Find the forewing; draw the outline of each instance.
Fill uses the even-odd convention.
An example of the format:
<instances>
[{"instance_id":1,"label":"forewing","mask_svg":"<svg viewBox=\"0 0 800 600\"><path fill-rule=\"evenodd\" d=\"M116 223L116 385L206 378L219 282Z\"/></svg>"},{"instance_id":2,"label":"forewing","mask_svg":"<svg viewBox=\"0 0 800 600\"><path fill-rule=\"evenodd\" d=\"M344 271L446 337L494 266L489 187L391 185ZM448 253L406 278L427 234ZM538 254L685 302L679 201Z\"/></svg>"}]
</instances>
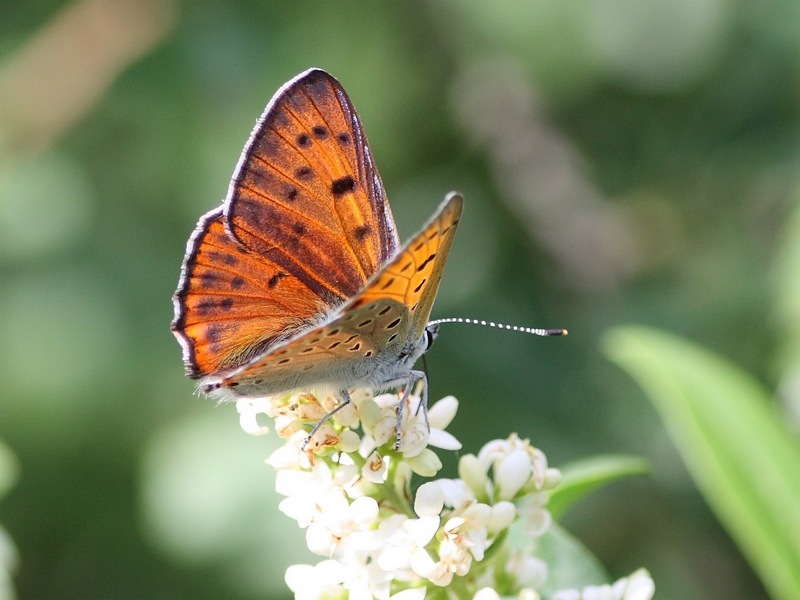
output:
<instances>
[{"instance_id":1,"label":"forewing","mask_svg":"<svg viewBox=\"0 0 800 600\"><path fill-rule=\"evenodd\" d=\"M399 245L393 218L360 121L349 99L338 81L324 71L313 68L286 84L271 101L256 126L239 162L226 200L225 211L228 226L233 236L249 249L263 256L295 276L331 306L351 299L396 251Z\"/></svg>"}]
</instances>

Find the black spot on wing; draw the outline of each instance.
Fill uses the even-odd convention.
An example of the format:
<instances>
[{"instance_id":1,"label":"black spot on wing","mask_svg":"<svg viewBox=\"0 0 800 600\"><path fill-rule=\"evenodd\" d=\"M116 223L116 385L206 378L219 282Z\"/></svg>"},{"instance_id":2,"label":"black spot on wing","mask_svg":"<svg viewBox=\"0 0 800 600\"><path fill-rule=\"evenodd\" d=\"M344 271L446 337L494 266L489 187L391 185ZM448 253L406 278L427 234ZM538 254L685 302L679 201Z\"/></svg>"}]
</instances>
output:
<instances>
[{"instance_id":1,"label":"black spot on wing","mask_svg":"<svg viewBox=\"0 0 800 600\"><path fill-rule=\"evenodd\" d=\"M278 285L281 279L287 275L286 273L282 272L278 272L271 276L268 281L267 284L269 288L273 288Z\"/></svg>"},{"instance_id":2,"label":"black spot on wing","mask_svg":"<svg viewBox=\"0 0 800 600\"><path fill-rule=\"evenodd\" d=\"M358 227L354 230L354 234L357 240L362 241L367 238L370 234L372 230L368 225L363 225Z\"/></svg>"},{"instance_id":3,"label":"black spot on wing","mask_svg":"<svg viewBox=\"0 0 800 600\"><path fill-rule=\"evenodd\" d=\"M328 129L321 125L317 125L312 128L312 132L314 136L318 139L322 140L327 138L329 134Z\"/></svg>"},{"instance_id":4,"label":"black spot on wing","mask_svg":"<svg viewBox=\"0 0 800 600\"><path fill-rule=\"evenodd\" d=\"M218 326L214 325L209 325L206 330L205 335L206 340L210 343L213 344L218 341L222 332L222 328Z\"/></svg>"},{"instance_id":5,"label":"black spot on wing","mask_svg":"<svg viewBox=\"0 0 800 600\"><path fill-rule=\"evenodd\" d=\"M220 277L216 273L210 272L206 272L197 276L200 282L201 287L206 288L216 288L220 281Z\"/></svg>"},{"instance_id":6,"label":"black spot on wing","mask_svg":"<svg viewBox=\"0 0 800 600\"><path fill-rule=\"evenodd\" d=\"M334 181L331 185L331 191L334 196L338 197L351 192L355 189L356 183L352 176L346 175Z\"/></svg>"},{"instance_id":7,"label":"black spot on wing","mask_svg":"<svg viewBox=\"0 0 800 600\"><path fill-rule=\"evenodd\" d=\"M217 262L221 262L229 266L234 266L237 262L237 258L229 253L212 250L208 254L209 258Z\"/></svg>"},{"instance_id":8,"label":"black spot on wing","mask_svg":"<svg viewBox=\"0 0 800 600\"><path fill-rule=\"evenodd\" d=\"M312 169L308 166L301 166L295 170L295 175L298 179L302 180L306 180L310 178L312 174Z\"/></svg>"},{"instance_id":9,"label":"black spot on wing","mask_svg":"<svg viewBox=\"0 0 800 600\"><path fill-rule=\"evenodd\" d=\"M423 270L431 261L435 259L437 253L433 253L417 267L417 272L419 272Z\"/></svg>"},{"instance_id":10,"label":"black spot on wing","mask_svg":"<svg viewBox=\"0 0 800 600\"><path fill-rule=\"evenodd\" d=\"M215 306L215 301L207 299L206 300L202 300L198 302L195 308L198 313L202 315L206 315L211 312L212 312Z\"/></svg>"}]
</instances>

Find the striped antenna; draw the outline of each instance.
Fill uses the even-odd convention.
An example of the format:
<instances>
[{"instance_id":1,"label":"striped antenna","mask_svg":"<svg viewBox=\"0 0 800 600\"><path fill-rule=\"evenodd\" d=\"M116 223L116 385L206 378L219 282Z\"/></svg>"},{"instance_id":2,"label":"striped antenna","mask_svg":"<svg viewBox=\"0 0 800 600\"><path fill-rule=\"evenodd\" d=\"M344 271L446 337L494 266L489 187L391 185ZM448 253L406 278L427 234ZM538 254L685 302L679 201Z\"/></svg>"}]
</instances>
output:
<instances>
[{"instance_id":1,"label":"striped antenna","mask_svg":"<svg viewBox=\"0 0 800 600\"><path fill-rule=\"evenodd\" d=\"M565 329L550 329L534 328L522 326L511 325L489 321L467 318L455 317L453 318L446 318L434 320L428 323L428 327L449 323L457 323L478 325L520 332L540 336L567 336L569 332Z\"/></svg>"}]
</instances>

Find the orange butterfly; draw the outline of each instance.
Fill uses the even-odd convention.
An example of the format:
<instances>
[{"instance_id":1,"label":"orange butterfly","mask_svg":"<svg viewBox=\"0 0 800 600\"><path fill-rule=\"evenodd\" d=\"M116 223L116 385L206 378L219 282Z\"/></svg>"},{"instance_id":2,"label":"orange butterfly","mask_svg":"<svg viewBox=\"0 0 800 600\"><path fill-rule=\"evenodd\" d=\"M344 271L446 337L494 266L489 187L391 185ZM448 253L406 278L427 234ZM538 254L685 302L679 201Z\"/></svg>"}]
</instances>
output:
<instances>
[{"instance_id":1,"label":"orange butterfly","mask_svg":"<svg viewBox=\"0 0 800 600\"><path fill-rule=\"evenodd\" d=\"M270 101L242 153L222 206L201 217L188 243L177 291L173 297L174 315L171 328L182 347L186 370L205 393L224 392L234 396L254 397L310 389L331 390L343 401L336 410L350 402L348 388L367 387L385 389L405 384L405 399L415 381L426 377L411 367L435 339L437 325L428 326L429 316L462 211L462 197L451 192L422 231L400 248L395 224L358 115L339 82L323 70L310 69L285 84Z\"/></svg>"}]
</instances>

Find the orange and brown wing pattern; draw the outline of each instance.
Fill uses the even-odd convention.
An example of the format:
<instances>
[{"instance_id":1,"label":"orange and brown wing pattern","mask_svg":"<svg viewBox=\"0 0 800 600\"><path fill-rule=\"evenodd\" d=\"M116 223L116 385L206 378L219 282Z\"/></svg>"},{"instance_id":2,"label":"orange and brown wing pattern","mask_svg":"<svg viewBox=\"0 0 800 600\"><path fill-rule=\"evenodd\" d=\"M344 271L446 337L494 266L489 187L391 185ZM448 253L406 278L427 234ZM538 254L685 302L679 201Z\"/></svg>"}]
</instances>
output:
<instances>
[{"instance_id":1,"label":"orange and brown wing pattern","mask_svg":"<svg viewBox=\"0 0 800 600\"><path fill-rule=\"evenodd\" d=\"M410 336L421 337L428 321L439 286L444 266L450 251L463 209L463 199L458 193L450 193L424 228L403 246L398 255L379 272L363 291L344 308L345 312L371 303L378 299L391 299L406 306L409 312Z\"/></svg>"},{"instance_id":2,"label":"orange and brown wing pattern","mask_svg":"<svg viewBox=\"0 0 800 600\"><path fill-rule=\"evenodd\" d=\"M340 304L353 297L385 262L396 253L399 244L393 219L358 116L339 82L324 71L313 68L286 84L271 101L255 128L239 162L226 201L225 213L229 230L244 246L268 259L294 275L330 305Z\"/></svg>"},{"instance_id":3,"label":"orange and brown wing pattern","mask_svg":"<svg viewBox=\"0 0 800 600\"><path fill-rule=\"evenodd\" d=\"M393 300L381 299L342 314L331 322L310 330L287 342L223 378L218 386L235 389L236 394L245 396L270 394L306 386L324 385L350 387L360 377L359 384L371 380L376 368L386 360L385 352L393 353L392 360L396 361L405 340L401 325L408 313L406 307ZM392 366L386 365L388 371Z\"/></svg>"},{"instance_id":4,"label":"orange and brown wing pattern","mask_svg":"<svg viewBox=\"0 0 800 600\"><path fill-rule=\"evenodd\" d=\"M304 385L338 383L348 388L358 372L365 381L372 378L369 369L375 370L382 364L389 373L393 368L390 364L401 360L401 354L416 344L424 332L463 208L462 196L450 194L423 230L408 242L396 257L383 267L366 288L344 307L336 318L276 347L248 364L224 377L219 385L236 389L237 393L244 395L268 394ZM363 367L368 363L372 366L367 369Z\"/></svg>"},{"instance_id":5,"label":"orange and brown wing pattern","mask_svg":"<svg viewBox=\"0 0 800 600\"><path fill-rule=\"evenodd\" d=\"M309 326L324 312L319 297L297 278L282 267L247 249L230 237L225 228L221 208L201 218L189 242L178 288L173 298L175 315L171 328L181 344L187 373L194 379L242 365L275 343L292 335L300 328Z\"/></svg>"}]
</instances>

